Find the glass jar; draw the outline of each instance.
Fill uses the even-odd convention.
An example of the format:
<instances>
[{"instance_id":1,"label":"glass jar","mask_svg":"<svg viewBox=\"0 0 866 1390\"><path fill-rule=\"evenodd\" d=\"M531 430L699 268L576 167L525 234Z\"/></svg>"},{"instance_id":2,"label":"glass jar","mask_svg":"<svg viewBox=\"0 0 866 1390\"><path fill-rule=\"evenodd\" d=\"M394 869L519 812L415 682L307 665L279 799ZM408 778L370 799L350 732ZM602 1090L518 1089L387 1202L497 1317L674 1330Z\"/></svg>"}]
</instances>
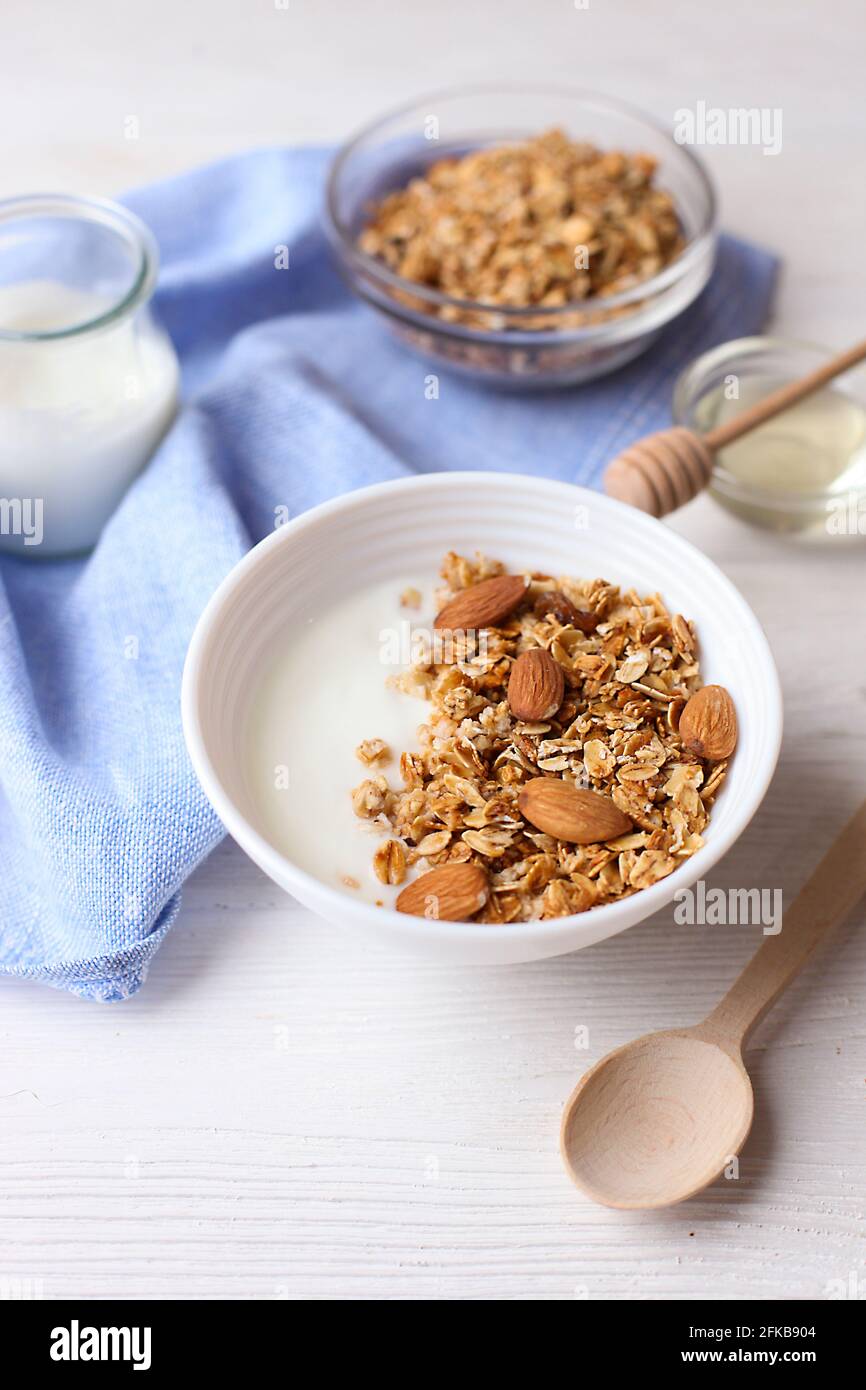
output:
<instances>
[{"instance_id":1,"label":"glass jar","mask_svg":"<svg viewBox=\"0 0 866 1390\"><path fill-rule=\"evenodd\" d=\"M712 496L732 513L753 524L778 531L853 536L866 534L866 392L863 374L853 370L718 452L708 488ZM702 434L730 419L781 386L801 377L828 361L830 351L809 343L757 336L728 342L703 354L682 373L675 384L672 410L675 423Z\"/></svg>"},{"instance_id":2,"label":"glass jar","mask_svg":"<svg viewBox=\"0 0 866 1390\"><path fill-rule=\"evenodd\" d=\"M137 217L111 202L63 195L44 195L0 200L0 547L27 555L58 556L87 551L168 428L177 408L179 370L171 341L153 320L149 305L157 274L158 254L153 235Z\"/></svg>"}]
</instances>

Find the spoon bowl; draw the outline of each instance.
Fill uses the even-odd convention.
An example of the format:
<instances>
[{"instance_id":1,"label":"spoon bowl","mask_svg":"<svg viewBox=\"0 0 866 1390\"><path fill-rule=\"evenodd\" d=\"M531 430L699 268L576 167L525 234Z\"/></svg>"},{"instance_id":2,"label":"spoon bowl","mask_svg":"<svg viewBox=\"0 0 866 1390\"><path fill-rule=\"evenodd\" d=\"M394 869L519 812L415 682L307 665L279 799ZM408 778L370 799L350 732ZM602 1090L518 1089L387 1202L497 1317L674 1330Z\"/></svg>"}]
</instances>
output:
<instances>
[{"instance_id":1,"label":"spoon bowl","mask_svg":"<svg viewBox=\"0 0 866 1390\"><path fill-rule=\"evenodd\" d=\"M751 1127L754 1106L751 1082L738 1052L725 1048L694 1029L648 1034L604 1057L583 1077L566 1104L561 1129L561 1150L565 1165L576 1185L597 1202L620 1209L663 1207L687 1199L718 1177L743 1145Z\"/></svg>"},{"instance_id":2,"label":"spoon bowl","mask_svg":"<svg viewBox=\"0 0 866 1390\"><path fill-rule=\"evenodd\" d=\"M752 1086L741 1055L752 1031L834 926L848 914L866 890L866 801L848 823L784 915L780 928L769 934L725 996L703 1022L691 1028L649 1034L607 1055L586 1073L566 1103L561 1130L561 1153L575 1184L599 1203L622 1209L659 1208L690 1198L721 1174L746 1141L754 1109Z\"/></svg>"}]
</instances>

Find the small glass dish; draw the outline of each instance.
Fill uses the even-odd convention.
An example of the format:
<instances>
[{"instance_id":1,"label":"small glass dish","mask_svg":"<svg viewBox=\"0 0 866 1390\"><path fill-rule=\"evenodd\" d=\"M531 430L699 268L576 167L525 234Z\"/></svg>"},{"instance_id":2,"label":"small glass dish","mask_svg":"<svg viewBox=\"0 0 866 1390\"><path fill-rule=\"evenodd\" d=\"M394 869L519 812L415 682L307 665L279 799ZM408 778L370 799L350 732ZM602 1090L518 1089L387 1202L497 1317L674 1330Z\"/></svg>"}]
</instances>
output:
<instances>
[{"instance_id":1,"label":"small glass dish","mask_svg":"<svg viewBox=\"0 0 866 1390\"><path fill-rule=\"evenodd\" d=\"M326 192L325 227L350 288L381 314L400 340L431 362L491 384L521 389L571 385L613 371L645 350L663 327L695 300L711 275L716 247L716 198L703 164L653 121L628 105L589 91L517 86L469 88L431 95L368 126L342 147L332 163ZM622 293L554 308L512 308L461 300L395 274L356 245L370 205L406 183L434 161L534 136L554 127L603 149L649 154L658 161L656 182L674 198L687 244L680 256L657 275ZM484 328L450 321L440 313L467 315L475 310L485 322L495 315L496 327ZM577 310L585 322L574 327Z\"/></svg>"},{"instance_id":2,"label":"small glass dish","mask_svg":"<svg viewBox=\"0 0 866 1390\"><path fill-rule=\"evenodd\" d=\"M709 484L710 494L727 510L754 525L777 531L849 536L866 534L866 372L853 370L719 452ZM725 422L774 390L822 365L831 355L828 349L810 343L757 336L730 341L701 355L679 377L674 388L672 411L675 423L702 434Z\"/></svg>"}]
</instances>

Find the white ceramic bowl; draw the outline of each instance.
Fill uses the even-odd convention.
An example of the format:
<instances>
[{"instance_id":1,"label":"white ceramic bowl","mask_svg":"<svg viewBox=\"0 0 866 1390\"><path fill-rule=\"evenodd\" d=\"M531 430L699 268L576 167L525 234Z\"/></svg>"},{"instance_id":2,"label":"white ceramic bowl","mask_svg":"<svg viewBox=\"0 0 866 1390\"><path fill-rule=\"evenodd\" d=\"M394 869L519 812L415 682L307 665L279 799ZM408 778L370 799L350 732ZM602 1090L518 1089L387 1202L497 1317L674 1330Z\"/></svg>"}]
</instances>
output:
<instances>
[{"instance_id":1,"label":"white ceramic bowl","mask_svg":"<svg viewBox=\"0 0 866 1390\"><path fill-rule=\"evenodd\" d=\"M742 596L708 558L657 520L595 492L533 477L469 472L419 476L366 488L340 497L298 517L254 548L221 584L198 622L187 657L181 697L187 748L204 791L232 837L276 883L326 919L400 947L456 961L502 963L539 959L573 951L625 930L672 901L676 891L706 874L742 833L761 802L776 765L783 726L779 680L765 635ZM739 745L707 830L705 846L671 875L642 892L584 914L529 924L486 925L423 920L364 903L316 880L269 843L259 824L247 786L243 757L245 723L250 700L279 640L291 640L292 630L354 587L429 570L433 576L448 548L471 554L478 548L514 567L605 578L646 593L658 590L673 611L682 611L697 622L705 681L723 684L731 691L740 718Z\"/></svg>"}]
</instances>

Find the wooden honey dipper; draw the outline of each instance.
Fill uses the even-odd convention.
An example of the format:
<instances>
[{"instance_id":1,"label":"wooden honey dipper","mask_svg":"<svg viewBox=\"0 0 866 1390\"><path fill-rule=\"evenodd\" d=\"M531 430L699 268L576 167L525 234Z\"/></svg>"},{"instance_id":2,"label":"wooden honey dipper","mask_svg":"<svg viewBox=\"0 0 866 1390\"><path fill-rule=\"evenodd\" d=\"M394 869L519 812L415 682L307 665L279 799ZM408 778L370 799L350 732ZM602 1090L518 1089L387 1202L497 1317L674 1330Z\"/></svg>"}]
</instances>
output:
<instances>
[{"instance_id":1,"label":"wooden honey dipper","mask_svg":"<svg viewBox=\"0 0 866 1390\"><path fill-rule=\"evenodd\" d=\"M686 427L676 427L647 436L631 445L609 464L604 475L604 488L609 495L659 518L685 504L708 484L716 452L797 403L866 358L866 340L834 357L802 378L778 389L731 420L701 436Z\"/></svg>"}]
</instances>

